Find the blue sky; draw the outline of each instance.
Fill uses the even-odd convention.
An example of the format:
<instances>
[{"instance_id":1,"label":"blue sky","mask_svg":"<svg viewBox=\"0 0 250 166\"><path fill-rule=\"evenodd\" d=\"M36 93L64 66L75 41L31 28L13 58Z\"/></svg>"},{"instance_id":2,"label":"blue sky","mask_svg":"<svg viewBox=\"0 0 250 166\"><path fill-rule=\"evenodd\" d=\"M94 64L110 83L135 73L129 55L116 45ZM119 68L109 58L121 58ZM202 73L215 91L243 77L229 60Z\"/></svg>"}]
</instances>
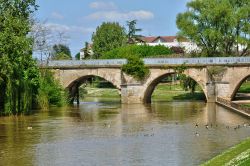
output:
<instances>
[{"instance_id":1,"label":"blue sky","mask_svg":"<svg viewBox=\"0 0 250 166\"><path fill-rule=\"evenodd\" d=\"M186 3L190 0L101 0L99 1L87 0L36 0L39 7L38 11L36 13L36 18L47 25L51 29L55 32L62 32L69 37L67 42L74 56L84 45L85 41L91 42L91 34L95 31L96 27L104 21L114 21L119 22L121 26L126 26L126 21L135 19L139 21L136 27L144 29L140 34L147 36L174 35L178 32L178 30L175 23L177 14L186 10Z\"/></svg>"}]
</instances>

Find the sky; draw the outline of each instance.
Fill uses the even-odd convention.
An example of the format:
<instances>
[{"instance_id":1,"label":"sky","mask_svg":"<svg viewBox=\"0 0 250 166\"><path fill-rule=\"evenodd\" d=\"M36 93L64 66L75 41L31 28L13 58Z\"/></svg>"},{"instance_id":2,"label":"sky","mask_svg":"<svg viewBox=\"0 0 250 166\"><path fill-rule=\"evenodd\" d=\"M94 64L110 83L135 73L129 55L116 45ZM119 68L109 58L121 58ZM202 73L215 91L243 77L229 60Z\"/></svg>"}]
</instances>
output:
<instances>
[{"instance_id":1,"label":"sky","mask_svg":"<svg viewBox=\"0 0 250 166\"><path fill-rule=\"evenodd\" d=\"M73 56L80 51L80 49L84 47L84 42L91 42L91 37L97 26L101 25L103 21L119 22L122 26L126 27L126 21L137 19L137 28L141 28L143 31L139 34L146 36L170 36L175 35L178 31L176 24L176 17L178 13L186 11L186 3L190 0L96 0L45 0L36 0L39 7L35 15L36 19L43 23L54 33L63 33L67 38L67 44L71 50Z\"/></svg>"}]
</instances>

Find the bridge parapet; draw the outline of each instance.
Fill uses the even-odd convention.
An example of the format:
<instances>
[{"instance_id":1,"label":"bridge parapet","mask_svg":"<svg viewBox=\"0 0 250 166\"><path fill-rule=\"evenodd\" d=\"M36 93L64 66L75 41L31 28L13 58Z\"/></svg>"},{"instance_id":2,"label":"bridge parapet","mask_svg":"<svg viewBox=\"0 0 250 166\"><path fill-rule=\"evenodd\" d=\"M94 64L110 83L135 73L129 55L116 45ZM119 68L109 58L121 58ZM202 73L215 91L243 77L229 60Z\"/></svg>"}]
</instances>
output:
<instances>
[{"instance_id":1,"label":"bridge parapet","mask_svg":"<svg viewBox=\"0 0 250 166\"><path fill-rule=\"evenodd\" d=\"M127 60L125 59L111 59L109 60L65 60L49 61L48 64L43 66L45 68L90 68L88 67L92 68L97 67L99 68L104 67L110 68L111 67L121 67L122 65L127 63Z\"/></svg>"},{"instance_id":2,"label":"bridge parapet","mask_svg":"<svg viewBox=\"0 0 250 166\"><path fill-rule=\"evenodd\" d=\"M219 65L239 65L250 64L250 57L204 57L202 58L148 58L144 59L144 63L147 65L151 66L152 65L184 65L182 64L194 66Z\"/></svg>"},{"instance_id":3,"label":"bridge parapet","mask_svg":"<svg viewBox=\"0 0 250 166\"><path fill-rule=\"evenodd\" d=\"M147 58L143 59L146 66L161 66L165 65L170 66L177 66L185 64L185 65L190 66L204 66L221 65L225 66L250 65L250 57L214 57L210 58L207 57L203 58ZM125 64L127 64L127 60L125 59L104 59L102 60L67 60L49 61L47 65L41 65L42 68L92 68L97 67L101 68L101 67L105 68L114 67L120 67Z\"/></svg>"}]
</instances>

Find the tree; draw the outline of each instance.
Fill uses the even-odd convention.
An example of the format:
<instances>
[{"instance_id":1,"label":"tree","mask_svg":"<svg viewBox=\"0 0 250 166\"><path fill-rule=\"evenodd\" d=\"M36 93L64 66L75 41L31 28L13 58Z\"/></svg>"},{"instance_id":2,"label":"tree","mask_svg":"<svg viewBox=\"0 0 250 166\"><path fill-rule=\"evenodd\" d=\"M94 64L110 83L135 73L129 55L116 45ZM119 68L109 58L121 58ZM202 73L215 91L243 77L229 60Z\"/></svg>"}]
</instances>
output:
<instances>
[{"instance_id":1,"label":"tree","mask_svg":"<svg viewBox=\"0 0 250 166\"><path fill-rule=\"evenodd\" d=\"M76 61L77 60L80 60L80 52L78 52L75 56Z\"/></svg>"},{"instance_id":2,"label":"tree","mask_svg":"<svg viewBox=\"0 0 250 166\"><path fill-rule=\"evenodd\" d=\"M105 22L101 24L103 25L98 26L95 33L92 36L93 46L92 46L95 56L95 58L99 58L102 54L115 48L117 48L122 46L125 44L126 36L124 28L117 23L113 22Z\"/></svg>"},{"instance_id":3,"label":"tree","mask_svg":"<svg viewBox=\"0 0 250 166\"><path fill-rule=\"evenodd\" d=\"M184 90L186 91L191 90L189 91L193 94L195 91L197 84L197 82L190 77L184 76L186 75L182 75L180 76L181 78L181 84Z\"/></svg>"},{"instance_id":4,"label":"tree","mask_svg":"<svg viewBox=\"0 0 250 166\"><path fill-rule=\"evenodd\" d=\"M136 28L136 26L137 20L133 20L131 21L127 21L128 31L127 37L128 41L126 41L130 44L132 44L136 43L136 41L140 40L141 35L137 35L136 33L142 31L142 29L140 29Z\"/></svg>"},{"instance_id":5,"label":"tree","mask_svg":"<svg viewBox=\"0 0 250 166\"><path fill-rule=\"evenodd\" d=\"M21 1L5 0L1 0L0 17L0 67L0 89L1 93L0 102L0 114L17 114L23 112L28 112L30 109L39 85L39 71L35 62L32 58L32 39L27 35L30 31L30 15L36 9L35 0Z\"/></svg>"},{"instance_id":6,"label":"tree","mask_svg":"<svg viewBox=\"0 0 250 166\"><path fill-rule=\"evenodd\" d=\"M45 60L49 60L52 53L51 54L52 49L51 42L51 37L53 36L49 28L45 26L45 23L40 23L39 21L35 20L32 21L32 26L31 31L29 34L33 41L33 54L37 55L39 59L41 62Z\"/></svg>"},{"instance_id":7,"label":"tree","mask_svg":"<svg viewBox=\"0 0 250 166\"><path fill-rule=\"evenodd\" d=\"M68 37L66 33L64 31L56 30L47 25L46 21L41 22L38 20L32 18L32 24L31 31L29 34L33 41L33 55L37 56L40 61L43 61L48 62L48 60L50 60L53 53L53 46L56 45L60 44L63 45L67 45L68 41Z\"/></svg>"},{"instance_id":8,"label":"tree","mask_svg":"<svg viewBox=\"0 0 250 166\"><path fill-rule=\"evenodd\" d=\"M68 46L61 44L57 44L59 45L55 45L53 46L53 50L52 59L55 60L68 60L72 59L71 54L71 52Z\"/></svg>"},{"instance_id":9,"label":"tree","mask_svg":"<svg viewBox=\"0 0 250 166\"><path fill-rule=\"evenodd\" d=\"M250 41L250 7L250 0L194 0L187 3L188 11L182 13L177 16L177 25L180 30L179 34L188 38L197 44L201 48L202 52L209 56L218 56L218 54L224 55L228 56L237 54L238 55L245 55L249 53Z\"/></svg>"}]
</instances>

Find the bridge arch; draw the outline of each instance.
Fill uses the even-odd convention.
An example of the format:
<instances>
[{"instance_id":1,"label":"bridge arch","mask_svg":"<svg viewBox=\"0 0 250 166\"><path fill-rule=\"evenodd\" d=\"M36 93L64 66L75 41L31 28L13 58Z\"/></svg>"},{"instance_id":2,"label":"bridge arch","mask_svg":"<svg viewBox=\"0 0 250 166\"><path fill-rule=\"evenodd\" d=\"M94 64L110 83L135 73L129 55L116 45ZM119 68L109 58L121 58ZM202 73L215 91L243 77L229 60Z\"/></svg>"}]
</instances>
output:
<instances>
[{"instance_id":1,"label":"bridge arch","mask_svg":"<svg viewBox=\"0 0 250 166\"><path fill-rule=\"evenodd\" d=\"M86 75L84 76L83 76L77 79L72 81L67 87L68 88L70 88L76 85L77 83L77 85L81 85L85 83L87 82L85 81L87 81L91 78L97 77L105 80L110 83L116 88L119 90L120 90L119 87L118 87L111 82L102 77L94 75Z\"/></svg>"},{"instance_id":2,"label":"bridge arch","mask_svg":"<svg viewBox=\"0 0 250 166\"><path fill-rule=\"evenodd\" d=\"M233 100L235 98L236 94L240 88L241 86L244 82L245 81L250 77L250 73L246 73L246 74L243 78L238 80L233 84L231 93L230 94L230 100Z\"/></svg>"},{"instance_id":3,"label":"bridge arch","mask_svg":"<svg viewBox=\"0 0 250 166\"><path fill-rule=\"evenodd\" d=\"M145 88L143 96L143 102L146 103L150 103L151 101L151 97L153 92L155 88L160 82L161 80L167 76L174 74L176 74L176 71L172 69L167 69L169 70L152 71L151 69L151 72L150 76L147 80L147 81L144 86L145 86ZM190 77L195 81L196 81L201 88L207 99L207 95L205 87L205 82L207 81L200 79L205 77L200 77L200 72L202 72L198 69L194 69L195 70L191 71L192 69L187 69L183 74Z\"/></svg>"},{"instance_id":4,"label":"bridge arch","mask_svg":"<svg viewBox=\"0 0 250 166\"><path fill-rule=\"evenodd\" d=\"M94 69L82 69L76 70L78 69L72 70L59 70L59 73L57 73L57 77L59 78L61 84L64 88L68 88L78 81L80 81L80 83L87 78L95 76L102 78L113 84L116 88L120 90L121 88L121 70L118 68L112 68L103 70L102 68L98 68Z\"/></svg>"}]
</instances>

